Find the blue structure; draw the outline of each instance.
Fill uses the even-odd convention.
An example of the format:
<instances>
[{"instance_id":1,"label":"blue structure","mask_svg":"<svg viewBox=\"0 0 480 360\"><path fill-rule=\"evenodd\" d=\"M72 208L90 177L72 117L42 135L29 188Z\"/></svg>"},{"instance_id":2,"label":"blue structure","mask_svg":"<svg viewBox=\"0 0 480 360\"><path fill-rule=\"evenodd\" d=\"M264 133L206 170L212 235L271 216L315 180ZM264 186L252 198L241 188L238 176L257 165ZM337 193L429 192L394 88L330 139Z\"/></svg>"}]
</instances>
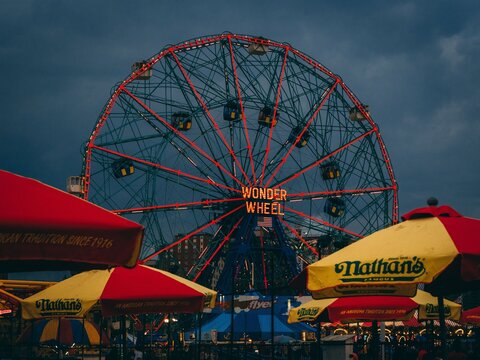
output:
<instances>
[{"instance_id":1,"label":"blue structure","mask_svg":"<svg viewBox=\"0 0 480 360\"><path fill-rule=\"evenodd\" d=\"M256 341L264 341L271 340L272 336L272 318L271 297L267 296L263 296L257 293L252 293L235 297L233 312L233 341L249 339ZM273 316L273 336L277 337L278 335L288 336L300 341L302 332L315 332L316 330L310 326L302 323L292 324L288 324L287 320L288 316L288 305L294 307L300 304L296 302L294 297L280 296L275 296ZM213 310L212 314L206 316L206 321L201 325L202 340L214 340L215 336L217 341L229 341L232 334L232 308L230 302L225 302ZM187 333L187 338L194 332L198 336L198 328Z\"/></svg>"}]
</instances>

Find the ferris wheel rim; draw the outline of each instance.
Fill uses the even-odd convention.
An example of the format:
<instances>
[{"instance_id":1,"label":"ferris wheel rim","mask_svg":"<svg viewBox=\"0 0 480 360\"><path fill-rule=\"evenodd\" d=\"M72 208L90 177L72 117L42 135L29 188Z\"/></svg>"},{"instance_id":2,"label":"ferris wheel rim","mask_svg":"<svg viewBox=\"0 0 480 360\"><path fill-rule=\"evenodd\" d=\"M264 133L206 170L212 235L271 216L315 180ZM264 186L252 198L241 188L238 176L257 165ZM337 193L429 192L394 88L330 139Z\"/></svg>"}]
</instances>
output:
<instances>
[{"instance_id":1,"label":"ferris wheel rim","mask_svg":"<svg viewBox=\"0 0 480 360\"><path fill-rule=\"evenodd\" d=\"M335 81L329 89L330 93L338 86L343 90L353 104L360 109L371 129L363 134L362 138L372 135L378 143L391 185L384 188L373 187L364 189L364 193L372 193L381 191L392 192L392 216L393 222L398 222L398 204L397 185L387 151L377 126L369 114L341 78L313 59L292 47L291 45L253 36L225 33L220 35L208 36L187 41L174 45L169 45L145 62L143 66L129 75L116 89L112 94L103 111L87 143L84 160L84 196L88 199L89 193L93 151L107 151L98 146L95 142L118 100L125 94L134 99L135 95L128 89L128 85L138 79L146 70L151 68L168 55L174 57L181 68L177 55L181 52L212 45L221 41L227 41L232 52L232 40L284 49L286 54L290 52ZM225 168L225 175L236 181L238 186L252 186L279 187L302 174L292 174L290 179L286 178L281 181L273 182L276 174L287 160L289 154L307 131L315 116L315 111L308 121L308 123L298 135L285 156L280 161L280 166L275 168L275 172L270 174L268 179L263 183L268 156L265 156L259 176L262 182L257 183L257 174L254 170L253 159L249 148L249 161L251 162L252 176L248 177L239 160L235 160L246 181L242 182ZM149 207L125 209L114 209L118 213L123 214L151 210L160 210L159 206L151 205ZM241 198L234 199L209 199L193 202L195 205L202 206L217 202L234 202ZM354 193L354 190L346 191L318 192L309 196L335 196ZM191 146L196 147L189 139L178 130L169 125L167 121L163 120L164 125L172 130L178 137L188 141ZM223 191L241 193L237 187L223 185ZM135 158L124 153L123 157L148 165L147 161ZM276 103L274 109L274 116L278 108L280 84L277 89ZM249 130L242 107L242 120L245 132ZM328 160L332 155L311 164L312 168ZM268 128L269 135L268 142L272 140L273 125ZM223 167L218 161L209 159L216 167ZM178 204L171 203L170 208L178 207L188 203ZM221 139L227 149L229 145L227 140ZM294 193L290 196L302 197L301 193ZM208 186L219 182L205 181ZM175 173L174 169L163 168L161 169ZM209 112L206 104L201 104L205 111ZM235 158L235 152L230 149L230 154ZM297 215L308 217L308 214L297 213ZM300 171L304 173L309 170L305 168ZM284 56L284 65L287 60L287 55ZM351 235L360 236L357 234L350 231ZM203 149L195 147L200 153ZM322 104L315 110L320 111ZM328 100L328 95L324 97L324 101ZM168 204L164 204L160 206L166 208ZM222 135L217 125L216 130ZM159 169L162 165L156 165Z\"/></svg>"}]
</instances>

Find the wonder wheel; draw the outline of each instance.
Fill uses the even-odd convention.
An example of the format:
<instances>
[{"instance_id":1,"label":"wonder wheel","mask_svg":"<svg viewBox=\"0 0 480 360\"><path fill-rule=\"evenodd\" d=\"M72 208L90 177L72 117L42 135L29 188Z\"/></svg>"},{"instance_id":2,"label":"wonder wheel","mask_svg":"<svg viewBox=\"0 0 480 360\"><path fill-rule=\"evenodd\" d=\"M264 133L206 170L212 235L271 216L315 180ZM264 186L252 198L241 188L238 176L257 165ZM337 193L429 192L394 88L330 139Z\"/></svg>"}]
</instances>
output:
<instances>
[{"instance_id":1,"label":"wonder wheel","mask_svg":"<svg viewBox=\"0 0 480 360\"><path fill-rule=\"evenodd\" d=\"M224 292L282 287L306 264L363 236L397 221L397 186L384 143L366 105L359 101L341 78L313 59L287 44L256 37L224 33L167 46L153 57L133 64L131 74L114 88L87 142L84 163L82 191L84 198L146 225L146 233L142 258Z\"/></svg>"}]
</instances>

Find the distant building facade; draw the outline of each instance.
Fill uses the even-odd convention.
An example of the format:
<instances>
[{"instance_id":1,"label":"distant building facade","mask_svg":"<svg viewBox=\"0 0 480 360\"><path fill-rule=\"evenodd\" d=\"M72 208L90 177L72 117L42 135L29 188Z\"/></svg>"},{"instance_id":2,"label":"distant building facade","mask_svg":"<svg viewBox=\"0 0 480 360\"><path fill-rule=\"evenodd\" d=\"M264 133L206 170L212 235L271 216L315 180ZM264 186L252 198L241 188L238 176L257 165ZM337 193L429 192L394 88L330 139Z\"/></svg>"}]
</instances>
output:
<instances>
[{"instance_id":1,"label":"distant building facade","mask_svg":"<svg viewBox=\"0 0 480 360\"><path fill-rule=\"evenodd\" d=\"M212 238L212 234L206 233L199 233L192 236L187 240L184 241L176 246L172 247L169 251L170 257L176 260L179 267L180 268L178 272L179 273L187 274L190 269L198 260L197 260L201 254L205 249ZM173 243L179 240L185 236L184 234L177 234L175 237Z\"/></svg>"}]
</instances>

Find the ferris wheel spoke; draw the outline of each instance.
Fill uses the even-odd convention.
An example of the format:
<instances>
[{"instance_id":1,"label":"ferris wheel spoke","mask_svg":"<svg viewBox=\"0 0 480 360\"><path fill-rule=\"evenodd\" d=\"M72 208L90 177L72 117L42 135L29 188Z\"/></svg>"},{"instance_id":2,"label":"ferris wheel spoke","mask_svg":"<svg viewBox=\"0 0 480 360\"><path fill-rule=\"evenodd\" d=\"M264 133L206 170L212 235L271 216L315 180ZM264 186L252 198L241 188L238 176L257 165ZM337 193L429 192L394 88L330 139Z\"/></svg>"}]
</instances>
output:
<instances>
[{"instance_id":1,"label":"ferris wheel spoke","mask_svg":"<svg viewBox=\"0 0 480 360\"><path fill-rule=\"evenodd\" d=\"M253 178L253 183L256 183L256 175L254 163L252 153L252 149L249 135L247 125L247 120L245 114L244 106L242 96L237 69L236 60L235 62L235 57L232 45L231 37L228 37L229 49L231 61L231 64L233 71L235 81L235 85L239 103L241 112L243 126L245 138L247 146L247 151L250 162L250 166Z\"/></svg>"},{"instance_id":2,"label":"ferris wheel spoke","mask_svg":"<svg viewBox=\"0 0 480 360\"><path fill-rule=\"evenodd\" d=\"M279 164L270 176L269 180L266 182L265 186L268 187L272 181L275 177L275 176L285 163L298 142L299 142L303 135L307 130L310 125L322 107L336 87L340 81L337 80L330 88L323 93L319 100L318 104L310 118L301 132L296 138L293 144L291 144L289 149L286 154L282 159Z\"/></svg>"},{"instance_id":3,"label":"ferris wheel spoke","mask_svg":"<svg viewBox=\"0 0 480 360\"><path fill-rule=\"evenodd\" d=\"M192 159L181 146L174 141L168 134L164 132L150 119L141 112L135 107L131 106L131 107L139 117L143 119L157 134L141 137L147 140L158 138L165 139L177 152L181 156L188 162L195 167L197 171L205 177L211 179L211 176ZM107 143L103 143L97 144L103 147L112 145L116 145L125 144L138 141L138 137L130 137L132 138L122 139L123 140ZM147 149L145 144L143 149ZM208 168L208 166L204 163L205 167ZM221 174L223 175L223 171Z\"/></svg>"},{"instance_id":4,"label":"ferris wheel spoke","mask_svg":"<svg viewBox=\"0 0 480 360\"><path fill-rule=\"evenodd\" d=\"M147 212L163 210L165 211L172 210L192 210L209 208L216 205L220 204L224 204L242 201L243 197L238 198L224 199L207 199L199 201L188 202L182 203L175 203L169 204L148 206L142 207L128 208L112 210L113 213L119 214L140 213Z\"/></svg>"},{"instance_id":5,"label":"ferris wheel spoke","mask_svg":"<svg viewBox=\"0 0 480 360\"><path fill-rule=\"evenodd\" d=\"M205 128L203 121L197 121L196 123L203 135L203 140L202 145L207 147L211 155L218 162L218 158L214 154L221 154L222 147L221 142L216 134L216 130L212 131L211 122L207 123ZM195 106L189 94L191 92L189 83L185 83L183 75L179 76L175 70L178 66L174 60L171 60L171 57L166 57L166 63L169 69L169 74L172 74L181 93L191 111L196 113ZM204 84L211 83L210 77L205 78L199 71L199 73L195 73L196 77ZM226 184L226 179L224 173L220 170L220 175ZM222 94L215 89L216 94L218 98L223 98ZM236 177L235 169L232 166L232 174ZM212 139L208 140L211 133L215 134ZM196 56L194 61L198 60ZM198 103L198 99L194 101ZM203 108L202 111L204 113Z\"/></svg>"},{"instance_id":6,"label":"ferris wheel spoke","mask_svg":"<svg viewBox=\"0 0 480 360\"><path fill-rule=\"evenodd\" d=\"M342 178L342 182L348 183L353 176L354 172L353 169L361 173L361 178L363 178L363 183L358 183L358 187L366 186L370 183L372 183L371 179L372 177L376 179L376 183L385 185L390 184L386 179L382 172L378 172L372 173L372 169L366 164L378 162L378 159L370 155L365 155L361 156L358 154L368 154L370 148L374 148L373 137L371 136L367 136L355 144L355 151L354 151L350 161L345 168L346 175ZM395 187L394 183L391 187Z\"/></svg>"},{"instance_id":7,"label":"ferris wheel spoke","mask_svg":"<svg viewBox=\"0 0 480 360\"><path fill-rule=\"evenodd\" d=\"M392 185L387 187L371 188L347 189L343 189L324 191L316 191L295 193L291 193L287 194L287 201L295 202L305 200L318 200L331 197L338 197L344 195L353 195L374 194L378 194L387 191L391 191L395 189Z\"/></svg>"},{"instance_id":8,"label":"ferris wheel spoke","mask_svg":"<svg viewBox=\"0 0 480 360\"><path fill-rule=\"evenodd\" d=\"M231 237L233 233L238 227L240 223L244 218L243 215L231 228L227 234L224 237L218 246L216 246L213 252L205 262L202 266L201 268L196 274L192 281L197 281L198 279L206 268L207 268L218 253L231 238ZM187 276L191 274L189 273L193 270L193 266L187 274Z\"/></svg>"},{"instance_id":9,"label":"ferris wheel spoke","mask_svg":"<svg viewBox=\"0 0 480 360\"><path fill-rule=\"evenodd\" d=\"M302 216L308 219L316 222L327 227L328 227L353 236L357 238L362 238L363 236L357 233L353 232L341 227L326 221L309 215L286 206L284 206L284 210L292 213L298 215Z\"/></svg>"},{"instance_id":10,"label":"ferris wheel spoke","mask_svg":"<svg viewBox=\"0 0 480 360\"><path fill-rule=\"evenodd\" d=\"M385 163L384 166L388 174L389 181L394 188L392 201L393 203L392 211L393 211L392 215L393 223L396 223L398 220L398 189L396 181L393 173L393 169L391 165L387 150L383 141L379 133L376 125L371 118L369 113L353 94L346 84L342 82L341 87L345 92L350 100L352 101L356 108L360 110L364 119L366 119L377 135L376 140L378 143L378 147L382 155L382 157ZM373 160L379 165L379 160L376 156ZM380 166L381 169L383 166Z\"/></svg>"},{"instance_id":11,"label":"ferris wheel spoke","mask_svg":"<svg viewBox=\"0 0 480 360\"><path fill-rule=\"evenodd\" d=\"M318 100L317 95L319 91L325 92L325 84L319 84L314 82L308 77L314 75L311 70L300 66L295 58L289 57L285 74L282 98L283 108L289 109L290 117L292 120L297 119L302 119L308 116L303 113L297 104L308 103L308 109L314 109ZM268 177L276 168L289 149L288 146L292 142L289 138L288 141L284 141L278 144L275 154L271 157L266 165L266 172L262 179ZM316 143L311 141L309 146L305 147L302 152L306 151L311 152L311 156L317 157L319 153L328 153L328 149L323 148L323 151L319 151L315 145L319 143L318 139ZM316 122L322 119L318 118L313 125L313 122L307 131L311 134L316 134ZM292 121L289 125L292 130L297 128L301 125ZM320 137L316 136L310 136L314 139ZM324 141L320 141L320 143L323 146Z\"/></svg>"},{"instance_id":12,"label":"ferris wheel spoke","mask_svg":"<svg viewBox=\"0 0 480 360\"><path fill-rule=\"evenodd\" d=\"M245 179L251 187L252 184L250 178L248 177L236 156L234 151L233 151L214 118L213 117L201 96L198 92L196 88L181 63L176 54L172 50L171 55L177 64L178 67L189 85L192 92L199 103L203 109L206 115L214 127L218 135L233 159L239 168L243 175Z\"/></svg>"},{"instance_id":13,"label":"ferris wheel spoke","mask_svg":"<svg viewBox=\"0 0 480 360\"><path fill-rule=\"evenodd\" d=\"M110 193L110 196L102 198L103 206L110 209L119 207L119 205L116 200L117 196L122 193L124 194L126 193L133 202L138 196L138 192L128 186L127 188L119 188L114 191ZM101 186L106 185L102 183L100 187L97 183L93 183L95 184L91 184L92 189L95 193L95 197L90 200L96 202L100 200L99 199ZM92 152L92 157L97 159L97 156L104 156L103 153ZM101 174L103 169L92 173L91 175L94 177ZM91 151L95 149L92 145Z\"/></svg>"},{"instance_id":14,"label":"ferris wheel spoke","mask_svg":"<svg viewBox=\"0 0 480 360\"><path fill-rule=\"evenodd\" d=\"M278 111L277 99L275 96L278 86L273 85L279 83L281 78L283 79L281 72L285 57L285 45L280 46L280 51L272 51L272 55L264 60L259 58L244 51L245 47L240 43L234 43L239 47L232 52L235 59L235 79L242 94L242 101L244 114L250 121L258 116L254 111L261 111L267 108L271 111L275 110L277 117ZM262 165L269 133L264 131L269 126L262 126L259 120L259 127L255 130L250 125L248 138L252 149L251 155L248 159L252 159L255 169L255 183L258 185L261 174ZM255 137L253 143L249 132L255 132ZM242 136L246 133L244 129Z\"/></svg>"},{"instance_id":15,"label":"ferris wheel spoke","mask_svg":"<svg viewBox=\"0 0 480 360\"><path fill-rule=\"evenodd\" d=\"M344 150L353 144L372 134L375 130L373 129L361 135L340 147L330 153L326 156L319 159L308 165L287 177L278 181L273 187L280 187L293 180L297 178L301 175L310 170L316 168L320 164L330 158Z\"/></svg>"},{"instance_id":16,"label":"ferris wheel spoke","mask_svg":"<svg viewBox=\"0 0 480 360\"><path fill-rule=\"evenodd\" d=\"M277 113L280 101L281 92L283 79L284 79L288 55L289 51L289 47L286 47L282 65L279 78L277 90L276 95L275 104L273 112L273 119L277 119ZM269 155L273 132L274 126L269 126L269 134L265 151L264 160L261 173L260 180L262 185L265 175L265 171L267 164Z\"/></svg>"},{"instance_id":17,"label":"ferris wheel spoke","mask_svg":"<svg viewBox=\"0 0 480 360\"><path fill-rule=\"evenodd\" d=\"M211 162L216 167L222 170L227 175L242 186L244 185L239 179L232 174L222 165L216 160L209 155L197 145L192 141L185 136L179 131L151 109L127 89L123 88L122 90L142 107L159 121L172 131L179 137L183 139L189 145L194 148L202 155Z\"/></svg>"},{"instance_id":18,"label":"ferris wheel spoke","mask_svg":"<svg viewBox=\"0 0 480 360\"><path fill-rule=\"evenodd\" d=\"M300 242L304 244L313 254L317 256L319 255L317 250L312 246L291 226L282 218L280 216L279 219L284 226L294 235L296 239L300 240Z\"/></svg>"},{"instance_id":19,"label":"ferris wheel spoke","mask_svg":"<svg viewBox=\"0 0 480 360\"><path fill-rule=\"evenodd\" d=\"M180 239L161 249L148 256L141 261L142 264L146 262L156 256L180 244L189 239L194 235L216 224L222 220L233 214L245 206L246 205L242 204L237 207L210 221L184 236Z\"/></svg>"},{"instance_id":20,"label":"ferris wheel spoke","mask_svg":"<svg viewBox=\"0 0 480 360\"><path fill-rule=\"evenodd\" d=\"M96 145L92 145L92 148L123 158L131 160L148 166L154 168L158 169L177 176L186 178L204 183L238 193L242 192L239 190L214 181L211 179L206 179L193 175L188 174L182 171L169 168L162 165L124 154L105 148L100 147Z\"/></svg>"},{"instance_id":21,"label":"ferris wheel spoke","mask_svg":"<svg viewBox=\"0 0 480 360\"><path fill-rule=\"evenodd\" d=\"M372 206L371 205L375 203L384 196L389 194L393 192L391 189L390 191L378 192L367 193L354 199L363 198L361 202L359 201L357 202L353 201L349 202L349 210L350 216L342 222L342 226L347 227L353 224L354 222L358 225L362 226L358 231L364 234L367 234L369 229L367 228L371 227L372 219L379 219L379 222L383 222L383 227L389 224L381 220L382 214L371 210Z\"/></svg>"},{"instance_id":22,"label":"ferris wheel spoke","mask_svg":"<svg viewBox=\"0 0 480 360\"><path fill-rule=\"evenodd\" d=\"M103 148L93 145L93 148L105 154L112 154L121 159L127 159L143 165L151 169L155 169L160 170L159 177L166 180L173 180L180 186L186 189L194 188L199 192L204 192L207 196L212 194L212 190L218 193L218 196L227 196L233 192L240 193L240 191L209 179L204 179L181 171L177 169L172 169L162 165L117 152L109 149ZM126 191L130 193L131 197L131 201L139 200L143 199L133 195L133 191L132 186L118 188L118 194ZM143 193L144 186L139 185L135 193ZM135 182L141 181L141 178L137 178ZM140 202L144 204L143 200ZM184 180L181 182L178 180ZM125 206L129 207L128 204Z\"/></svg>"}]
</instances>

